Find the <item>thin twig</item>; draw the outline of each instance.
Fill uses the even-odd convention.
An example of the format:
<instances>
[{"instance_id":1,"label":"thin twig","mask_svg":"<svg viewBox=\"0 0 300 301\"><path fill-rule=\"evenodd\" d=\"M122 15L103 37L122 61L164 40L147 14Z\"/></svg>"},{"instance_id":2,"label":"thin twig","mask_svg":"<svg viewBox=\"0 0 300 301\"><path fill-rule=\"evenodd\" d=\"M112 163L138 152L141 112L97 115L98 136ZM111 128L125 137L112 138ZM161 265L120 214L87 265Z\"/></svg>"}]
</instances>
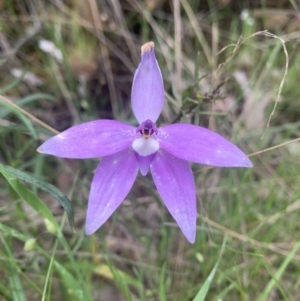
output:
<instances>
[{"instance_id":1,"label":"thin twig","mask_svg":"<svg viewBox=\"0 0 300 301\"><path fill-rule=\"evenodd\" d=\"M176 73L175 71L176 80L175 78L177 97L178 95L181 99L182 91L182 59L181 38L182 40L181 33L181 23L180 4L180 0L173 0L174 10L174 27L175 53L175 65Z\"/></svg>"},{"instance_id":2,"label":"thin twig","mask_svg":"<svg viewBox=\"0 0 300 301\"><path fill-rule=\"evenodd\" d=\"M287 50L285 44L285 40L265 30L266 31L260 31L253 34L245 38L240 37L237 43L235 45L234 43L234 48L229 58L224 62L217 67L220 71L236 54L240 46L248 40L256 36L261 35L273 38L279 40L283 48L286 57L285 70L281 81L279 87L274 106L267 123L266 128L261 138L262 140L266 132L269 127L271 120L274 114L280 99L283 87L288 70L289 62L289 58ZM233 46L232 44L223 48L218 54L222 53L223 51L229 47Z\"/></svg>"},{"instance_id":3,"label":"thin twig","mask_svg":"<svg viewBox=\"0 0 300 301\"><path fill-rule=\"evenodd\" d=\"M273 150L289 144L292 143L296 142L300 140L300 138L296 138L296 139L291 140L274 146L267 148L263 150L259 151L249 154L248 153L248 157L254 156L259 154Z\"/></svg>"},{"instance_id":4,"label":"thin twig","mask_svg":"<svg viewBox=\"0 0 300 301\"><path fill-rule=\"evenodd\" d=\"M7 103L25 115L35 122L39 124L50 131L56 134L59 134L59 132L50 126L40 120L34 116L18 106L19 105L14 104L11 100L1 95L0 94L0 99L5 102Z\"/></svg>"},{"instance_id":5,"label":"thin twig","mask_svg":"<svg viewBox=\"0 0 300 301\"><path fill-rule=\"evenodd\" d=\"M251 238L232 230L225 227L206 217L199 214L198 213L198 217L211 226L227 234L232 237L237 239L243 242L250 243L255 246L270 250L271 251L275 252L284 256L288 255L290 251L288 249L287 251L277 247L273 244L267 243L263 243L254 239ZM300 256L295 256L295 259L300 260Z\"/></svg>"}]
</instances>

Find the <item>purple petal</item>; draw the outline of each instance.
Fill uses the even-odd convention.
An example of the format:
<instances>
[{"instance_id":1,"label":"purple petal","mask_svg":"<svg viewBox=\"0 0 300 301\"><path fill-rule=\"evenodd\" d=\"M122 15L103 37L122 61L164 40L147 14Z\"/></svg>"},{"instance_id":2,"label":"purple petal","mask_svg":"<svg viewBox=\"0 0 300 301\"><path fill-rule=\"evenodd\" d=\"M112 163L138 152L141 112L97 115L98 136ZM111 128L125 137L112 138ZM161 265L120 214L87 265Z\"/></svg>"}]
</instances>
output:
<instances>
[{"instance_id":1,"label":"purple petal","mask_svg":"<svg viewBox=\"0 0 300 301\"><path fill-rule=\"evenodd\" d=\"M152 161L156 154L157 153L154 153L150 155L146 156L142 156L135 152L136 157L138 161L140 171L143 176L146 176L149 170L150 165Z\"/></svg>"},{"instance_id":2,"label":"purple petal","mask_svg":"<svg viewBox=\"0 0 300 301\"><path fill-rule=\"evenodd\" d=\"M154 47L154 42L150 42L143 45L141 49L142 53L141 58L141 62L136 71L133 82L132 89L131 97L132 107L134 114L140 124L148 119L155 123L159 116L163 106L164 100L164 89L162 75L155 56Z\"/></svg>"},{"instance_id":3,"label":"purple petal","mask_svg":"<svg viewBox=\"0 0 300 301\"><path fill-rule=\"evenodd\" d=\"M159 150L152 162L151 167L152 176L158 191L170 213L176 221L189 242L194 243L196 234L196 220L197 216L196 197L194 179L191 169L188 162L175 157L163 150Z\"/></svg>"},{"instance_id":4,"label":"purple petal","mask_svg":"<svg viewBox=\"0 0 300 301\"><path fill-rule=\"evenodd\" d=\"M130 148L116 154L109 156L103 158L98 167L93 179L90 192L86 220L86 229L85 231L87 235L91 235L101 227L104 222L108 219L121 203L123 201L130 190L136 178L138 170L138 163L134 153Z\"/></svg>"},{"instance_id":5,"label":"purple petal","mask_svg":"<svg viewBox=\"0 0 300 301\"><path fill-rule=\"evenodd\" d=\"M158 141L161 147L175 156L185 160L208 165L226 167L251 167L253 166L247 155L242 152L239 148L216 133L205 128L193 125L181 123L182 124L174 124L165 126L158 129L157 141Z\"/></svg>"},{"instance_id":6,"label":"purple petal","mask_svg":"<svg viewBox=\"0 0 300 301\"><path fill-rule=\"evenodd\" d=\"M39 147L38 151L40 152L65 158L75 158L80 159L97 157L110 155L129 147L136 136L136 128L114 120L98 120L84 123L74 126L59 134L49 139Z\"/></svg>"}]
</instances>

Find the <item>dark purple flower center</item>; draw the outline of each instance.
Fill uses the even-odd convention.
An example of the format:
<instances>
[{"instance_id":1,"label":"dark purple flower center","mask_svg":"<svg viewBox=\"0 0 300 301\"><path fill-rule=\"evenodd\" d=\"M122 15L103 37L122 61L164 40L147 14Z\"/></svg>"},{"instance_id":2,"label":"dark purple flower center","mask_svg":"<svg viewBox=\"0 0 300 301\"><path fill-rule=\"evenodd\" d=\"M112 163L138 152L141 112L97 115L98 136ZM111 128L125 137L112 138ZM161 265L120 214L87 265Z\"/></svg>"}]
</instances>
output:
<instances>
[{"instance_id":1,"label":"dark purple flower center","mask_svg":"<svg viewBox=\"0 0 300 301\"><path fill-rule=\"evenodd\" d=\"M137 127L137 132L141 132L139 133L146 139L148 139L153 133L157 134L158 131L157 130L155 123L154 124L151 120L147 119L146 121L142 122L138 128Z\"/></svg>"}]
</instances>

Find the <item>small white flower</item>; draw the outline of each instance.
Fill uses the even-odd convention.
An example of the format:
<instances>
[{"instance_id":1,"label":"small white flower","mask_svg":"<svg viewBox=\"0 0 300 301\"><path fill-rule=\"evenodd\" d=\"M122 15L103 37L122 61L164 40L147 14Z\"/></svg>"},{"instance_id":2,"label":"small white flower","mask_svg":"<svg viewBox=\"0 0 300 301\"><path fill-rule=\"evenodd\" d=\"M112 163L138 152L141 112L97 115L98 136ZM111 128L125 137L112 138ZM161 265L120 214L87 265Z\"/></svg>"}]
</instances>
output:
<instances>
[{"instance_id":1,"label":"small white flower","mask_svg":"<svg viewBox=\"0 0 300 301\"><path fill-rule=\"evenodd\" d=\"M23 81L33 86L39 86L43 84L44 82L41 78L35 75L34 73L30 72L27 71L23 78ZM20 78L22 75L24 71L20 69L16 68L12 68L10 72L12 76L13 76L16 78Z\"/></svg>"},{"instance_id":2,"label":"small white flower","mask_svg":"<svg viewBox=\"0 0 300 301\"><path fill-rule=\"evenodd\" d=\"M248 9L243 9L240 15L240 19L244 21L249 25L250 25L250 26L254 24L255 20L254 19L251 15Z\"/></svg>"},{"instance_id":3,"label":"small white flower","mask_svg":"<svg viewBox=\"0 0 300 301\"><path fill-rule=\"evenodd\" d=\"M40 41L39 39L38 46L39 48L46 53L48 53L57 60L57 61L62 62L63 58L61 50L57 48L53 42L48 40L42 39Z\"/></svg>"}]
</instances>

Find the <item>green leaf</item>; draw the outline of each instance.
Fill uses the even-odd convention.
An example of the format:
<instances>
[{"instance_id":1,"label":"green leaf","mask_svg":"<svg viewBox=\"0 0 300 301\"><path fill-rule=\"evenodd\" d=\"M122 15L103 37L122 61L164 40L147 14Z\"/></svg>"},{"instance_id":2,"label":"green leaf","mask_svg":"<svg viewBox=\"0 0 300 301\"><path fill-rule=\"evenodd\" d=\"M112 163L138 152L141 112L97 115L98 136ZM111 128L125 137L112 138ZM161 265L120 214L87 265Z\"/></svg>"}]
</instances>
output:
<instances>
[{"instance_id":1,"label":"green leaf","mask_svg":"<svg viewBox=\"0 0 300 301\"><path fill-rule=\"evenodd\" d=\"M54 186L42 180L36 178L24 172L9 166L4 166L0 164L0 173L1 171L1 167L4 168L15 177L20 180L24 181L38 187L39 188L51 194L60 204L65 210L67 214L69 222L70 225L74 232L74 212L72 204L70 200L59 190Z\"/></svg>"},{"instance_id":2,"label":"green leaf","mask_svg":"<svg viewBox=\"0 0 300 301\"><path fill-rule=\"evenodd\" d=\"M6 180L18 195L30 206L43 217L48 219L57 226L57 229L59 227L57 222L51 212L43 201L39 198L30 190L21 183L18 180L14 175L5 169L3 165L0 164L0 173L3 175Z\"/></svg>"},{"instance_id":3,"label":"green leaf","mask_svg":"<svg viewBox=\"0 0 300 301\"><path fill-rule=\"evenodd\" d=\"M219 264L223 254L225 248L226 242L226 237L225 235L223 242L220 254L218 259L214 267L201 288L198 293L193 300L194 301L204 301L209 289Z\"/></svg>"}]
</instances>

